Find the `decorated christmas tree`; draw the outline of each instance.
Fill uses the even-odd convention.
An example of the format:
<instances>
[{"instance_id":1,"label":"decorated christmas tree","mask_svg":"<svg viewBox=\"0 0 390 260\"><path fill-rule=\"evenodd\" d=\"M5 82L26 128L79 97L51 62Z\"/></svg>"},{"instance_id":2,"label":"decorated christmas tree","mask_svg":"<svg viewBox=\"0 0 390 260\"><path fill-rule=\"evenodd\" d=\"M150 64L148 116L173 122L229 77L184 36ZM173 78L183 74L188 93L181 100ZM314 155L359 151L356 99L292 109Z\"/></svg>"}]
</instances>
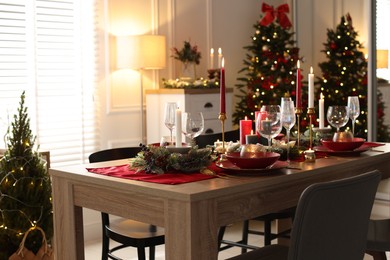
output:
<instances>
[{"instance_id":1,"label":"decorated christmas tree","mask_svg":"<svg viewBox=\"0 0 390 260\"><path fill-rule=\"evenodd\" d=\"M244 47L248 52L244 61L244 68L239 71L246 76L238 78L239 84L236 85L239 90L238 99L233 116L233 122L236 124L246 116L254 121L255 111L260 109L261 105L266 104L280 104L282 96L290 96L295 100L296 80L296 68L299 57L299 49L294 46L293 32L291 32L291 23L287 16L289 9L288 4L280 5L275 11L273 7L263 3L262 8L263 15L260 20L254 24L255 33L252 37L252 45Z\"/></svg>"},{"instance_id":2,"label":"decorated christmas tree","mask_svg":"<svg viewBox=\"0 0 390 260\"><path fill-rule=\"evenodd\" d=\"M45 162L36 150L34 145L35 139L30 128L30 122L25 105L25 95L24 92L21 96L20 106L9 129L6 137L7 149L0 161L0 259L6 259L17 250L24 235L31 227L39 227L43 229L49 239L53 236L52 209L51 192L51 182L46 167ZM36 253L41 246L42 240L42 236L39 230L33 230L29 235L25 244L26 248Z\"/></svg>"},{"instance_id":3,"label":"decorated christmas tree","mask_svg":"<svg viewBox=\"0 0 390 260\"><path fill-rule=\"evenodd\" d=\"M358 96L360 103L360 114L356 121L355 128L355 136L367 138L367 104L367 62L362 51L363 47L361 43L357 40L358 33L354 29L351 16L348 14L342 17L340 23L335 30L329 29L327 33L328 38L326 43L324 43L325 49L321 51L326 54L327 60L319 64L322 71L322 78L319 79L320 87L316 94L319 98L321 91L325 98L324 103L326 112L328 107L332 105L347 105L348 96ZM388 127L384 125L384 119L382 95L378 90L378 134L377 139L381 141L385 141L389 140Z\"/></svg>"}]
</instances>

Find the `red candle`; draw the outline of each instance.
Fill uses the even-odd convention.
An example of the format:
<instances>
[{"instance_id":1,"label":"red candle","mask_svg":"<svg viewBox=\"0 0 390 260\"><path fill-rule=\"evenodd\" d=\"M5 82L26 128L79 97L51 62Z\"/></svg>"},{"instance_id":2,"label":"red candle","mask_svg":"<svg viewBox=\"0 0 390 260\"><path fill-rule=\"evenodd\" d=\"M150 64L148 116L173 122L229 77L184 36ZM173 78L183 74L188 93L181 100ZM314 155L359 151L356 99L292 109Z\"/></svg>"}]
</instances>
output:
<instances>
[{"instance_id":1,"label":"red candle","mask_svg":"<svg viewBox=\"0 0 390 260\"><path fill-rule=\"evenodd\" d=\"M301 81L301 76L300 63L298 59L297 66L297 70L296 87L296 108L302 108L302 93L301 86L302 88Z\"/></svg>"},{"instance_id":2,"label":"red candle","mask_svg":"<svg viewBox=\"0 0 390 260\"><path fill-rule=\"evenodd\" d=\"M225 83L225 75L224 62L224 58L222 58L222 64L220 76L220 113L223 114L221 113L225 114L226 112L226 105L225 94L226 90Z\"/></svg>"},{"instance_id":3,"label":"red candle","mask_svg":"<svg viewBox=\"0 0 390 260\"><path fill-rule=\"evenodd\" d=\"M240 126L240 144L246 144L246 135L247 135L251 134L252 130L252 120L248 120L246 116L244 120L240 120L239 124Z\"/></svg>"}]
</instances>

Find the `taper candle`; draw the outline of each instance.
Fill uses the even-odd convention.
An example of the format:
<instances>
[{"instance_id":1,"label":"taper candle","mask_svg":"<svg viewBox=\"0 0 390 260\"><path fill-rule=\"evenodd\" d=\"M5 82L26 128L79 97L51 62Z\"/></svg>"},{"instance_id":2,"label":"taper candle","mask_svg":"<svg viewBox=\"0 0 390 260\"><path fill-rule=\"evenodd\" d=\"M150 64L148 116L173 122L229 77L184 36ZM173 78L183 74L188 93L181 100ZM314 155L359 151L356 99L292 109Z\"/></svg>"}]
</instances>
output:
<instances>
[{"instance_id":1,"label":"taper candle","mask_svg":"<svg viewBox=\"0 0 390 260\"><path fill-rule=\"evenodd\" d=\"M225 74L224 61L224 57L222 60L222 64L220 76L220 113L226 113L226 103L225 94L226 90L225 83Z\"/></svg>"},{"instance_id":2,"label":"taper candle","mask_svg":"<svg viewBox=\"0 0 390 260\"><path fill-rule=\"evenodd\" d=\"M314 68L310 67L310 73L308 75L308 107L310 108L314 108L314 78L313 69Z\"/></svg>"},{"instance_id":3,"label":"taper candle","mask_svg":"<svg viewBox=\"0 0 390 260\"><path fill-rule=\"evenodd\" d=\"M178 107L176 110L175 118L176 138L176 147L181 147L182 145L182 114L180 109Z\"/></svg>"},{"instance_id":4,"label":"taper candle","mask_svg":"<svg viewBox=\"0 0 390 260\"><path fill-rule=\"evenodd\" d=\"M296 108L302 108L302 99L301 80L301 76L300 63L298 59L297 64L297 70L296 87Z\"/></svg>"},{"instance_id":5,"label":"taper candle","mask_svg":"<svg viewBox=\"0 0 390 260\"><path fill-rule=\"evenodd\" d=\"M319 105L319 128L322 129L325 127L324 122L324 97L322 93L320 94Z\"/></svg>"},{"instance_id":6,"label":"taper candle","mask_svg":"<svg viewBox=\"0 0 390 260\"><path fill-rule=\"evenodd\" d=\"M214 67L214 48L211 48L210 51L210 69L213 69Z\"/></svg>"},{"instance_id":7,"label":"taper candle","mask_svg":"<svg viewBox=\"0 0 390 260\"><path fill-rule=\"evenodd\" d=\"M221 68L221 64L223 67L222 62L222 49L220 48L218 48L218 68Z\"/></svg>"}]
</instances>

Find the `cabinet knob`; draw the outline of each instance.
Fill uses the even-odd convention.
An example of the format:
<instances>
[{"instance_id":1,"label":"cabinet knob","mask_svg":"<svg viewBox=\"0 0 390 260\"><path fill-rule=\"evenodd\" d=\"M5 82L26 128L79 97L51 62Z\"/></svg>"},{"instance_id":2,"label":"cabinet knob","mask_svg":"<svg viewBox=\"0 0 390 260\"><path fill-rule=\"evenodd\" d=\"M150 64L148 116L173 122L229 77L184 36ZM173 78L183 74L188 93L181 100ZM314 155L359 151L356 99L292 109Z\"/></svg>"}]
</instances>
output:
<instances>
[{"instance_id":1,"label":"cabinet knob","mask_svg":"<svg viewBox=\"0 0 390 260\"><path fill-rule=\"evenodd\" d=\"M203 106L206 108L212 108L213 106L213 104L209 102L208 102Z\"/></svg>"},{"instance_id":2,"label":"cabinet knob","mask_svg":"<svg viewBox=\"0 0 390 260\"><path fill-rule=\"evenodd\" d=\"M207 134L213 134L214 133L213 129L208 128L205 132Z\"/></svg>"}]
</instances>

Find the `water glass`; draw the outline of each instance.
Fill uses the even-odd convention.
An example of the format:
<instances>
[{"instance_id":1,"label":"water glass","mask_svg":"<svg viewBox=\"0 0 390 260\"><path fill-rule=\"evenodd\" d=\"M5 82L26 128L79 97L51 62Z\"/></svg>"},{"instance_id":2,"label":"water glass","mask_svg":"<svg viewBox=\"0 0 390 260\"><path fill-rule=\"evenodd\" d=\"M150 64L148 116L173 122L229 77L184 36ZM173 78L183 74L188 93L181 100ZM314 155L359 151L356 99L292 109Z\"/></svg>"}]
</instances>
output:
<instances>
[{"instance_id":1,"label":"water glass","mask_svg":"<svg viewBox=\"0 0 390 260\"><path fill-rule=\"evenodd\" d=\"M349 116L352 122L352 134L354 135L355 124L356 120L360 113L360 109L359 100L358 96L348 96L348 100Z\"/></svg>"},{"instance_id":2,"label":"water glass","mask_svg":"<svg viewBox=\"0 0 390 260\"><path fill-rule=\"evenodd\" d=\"M290 132L291 128L295 125L296 120L294 104L290 97L283 97L281 100L281 123L283 127L286 131L287 139L287 160L289 163L290 137Z\"/></svg>"}]
</instances>

